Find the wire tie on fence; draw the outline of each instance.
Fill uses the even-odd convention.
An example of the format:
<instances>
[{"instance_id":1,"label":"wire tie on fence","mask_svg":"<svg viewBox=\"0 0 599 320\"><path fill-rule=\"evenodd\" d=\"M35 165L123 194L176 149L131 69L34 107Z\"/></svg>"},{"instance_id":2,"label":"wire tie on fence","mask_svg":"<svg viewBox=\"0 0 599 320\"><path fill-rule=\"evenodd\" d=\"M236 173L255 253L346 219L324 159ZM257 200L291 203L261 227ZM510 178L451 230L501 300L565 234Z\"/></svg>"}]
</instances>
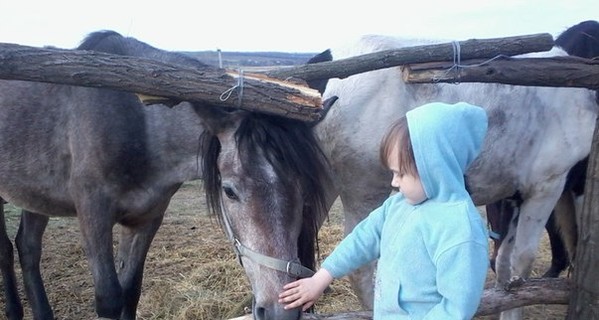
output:
<instances>
[{"instance_id":1,"label":"wire tie on fence","mask_svg":"<svg viewBox=\"0 0 599 320\"><path fill-rule=\"evenodd\" d=\"M473 67L480 67L485 65L495 60L503 58L509 58L511 57L501 54L499 54L489 59L477 64L471 65L461 65L461 48L459 42L453 40L452 44L453 50L453 64L445 73L447 76L451 71L455 72L455 76L458 80L452 83L459 84L459 80L461 75L461 70L466 68ZM434 82L438 82L442 79L435 77L431 80Z\"/></svg>"},{"instance_id":2,"label":"wire tie on fence","mask_svg":"<svg viewBox=\"0 0 599 320\"><path fill-rule=\"evenodd\" d=\"M453 65L445 72L445 76L446 75L453 71L455 74L455 78L459 79L460 77L460 68L462 68L461 61L461 47L458 41L452 41L453 55ZM439 82L440 80L439 78L435 77L433 77L432 81L435 82ZM453 83L458 84L459 84L459 80L458 80Z\"/></svg>"},{"instance_id":3,"label":"wire tie on fence","mask_svg":"<svg viewBox=\"0 0 599 320\"><path fill-rule=\"evenodd\" d=\"M453 52L453 60L454 66L456 66L459 68L461 64L461 47L459 42L458 41L454 41L452 42Z\"/></svg>"},{"instance_id":4,"label":"wire tie on fence","mask_svg":"<svg viewBox=\"0 0 599 320\"><path fill-rule=\"evenodd\" d=\"M229 99L233 91L234 91L239 88L238 93L238 97L237 106L241 108L243 92L244 84L244 72L241 68L238 72L237 84L226 90L222 93L221 94L219 98L223 102Z\"/></svg>"}]
</instances>

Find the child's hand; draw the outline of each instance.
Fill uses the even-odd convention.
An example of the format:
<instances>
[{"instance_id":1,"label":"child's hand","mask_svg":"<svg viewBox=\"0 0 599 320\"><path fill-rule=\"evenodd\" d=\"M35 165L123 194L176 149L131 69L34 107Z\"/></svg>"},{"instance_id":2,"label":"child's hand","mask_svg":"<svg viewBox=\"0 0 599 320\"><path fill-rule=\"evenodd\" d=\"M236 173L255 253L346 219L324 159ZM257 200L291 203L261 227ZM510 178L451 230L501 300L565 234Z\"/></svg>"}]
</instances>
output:
<instances>
[{"instance_id":1,"label":"child's hand","mask_svg":"<svg viewBox=\"0 0 599 320\"><path fill-rule=\"evenodd\" d=\"M317 286L312 282L314 282L313 278L305 278L288 284L284 286L284 290L279 296L279 303L285 304L284 309L291 309L303 306L301 310L305 311L311 307L318 299L322 293L321 291L317 290Z\"/></svg>"},{"instance_id":2,"label":"child's hand","mask_svg":"<svg viewBox=\"0 0 599 320\"><path fill-rule=\"evenodd\" d=\"M279 296L279 303L285 304L284 309L290 309L297 308L301 306L303 311L308 310L318 299L333 279L327 271L321 268L316 274L309 278L301 279L283 286L284 291Z\"/></svg>"}]
</instances>

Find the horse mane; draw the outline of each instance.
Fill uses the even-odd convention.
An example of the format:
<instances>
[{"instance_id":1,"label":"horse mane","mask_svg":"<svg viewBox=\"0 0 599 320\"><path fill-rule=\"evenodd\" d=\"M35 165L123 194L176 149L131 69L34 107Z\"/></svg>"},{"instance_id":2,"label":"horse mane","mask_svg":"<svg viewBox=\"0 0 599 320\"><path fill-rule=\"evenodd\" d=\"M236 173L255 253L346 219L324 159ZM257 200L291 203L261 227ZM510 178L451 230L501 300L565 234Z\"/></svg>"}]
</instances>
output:
<instances>
[{"instance_id":1,"label":"horse mane","mask_svg":"<svg viewBox=\"0 0 599 320\"><path fill-rule=\"evenodd\" d=\"M323 220L327 213L323 184L321 179L327 174L328 163L309 125L299 121L269 115L247 112L234 135L244 164L251 165L251 157L255 154L263 154L274 168L278 175L288 179L289 183L300 181L304 195L303 224L298 240L298 256L303 265L314 269L316 264L315 257L317 250L317 235L319 221ZM202 168L204 180L204 187L209 211L214 214L222 226L221 183L216 161L221 149L220 143L214 135L207 131L203 133L201 145L204 160Z\"/></svg>"},{"instance_id":2,"label":"horse mane","mask_svg":"<svg viewBox=\"0 0 599 320\"><path fill-rule=\"evenodd\" d=\"M114 31L108 30L103 30L89 33L84 40L80 44L77 48L79 50L91 50L123 55L124 50L122 45L118 47L118 44L121 44L124 37L120 34Z\"/></svg>"},{"instance_id":3,"label":"horse mane","mask_svg":"<svg viewBox=\"0 0 599 320\"><path fill-rule=\"evenodd\" d=\"M138 40L132 37L125 37L115 31L109 30L101 30L89 34L80 44L77 48L79 50L90 50L120 55L141 57L154 59L173 64L179 64L204 69L210 66L189 55L179 52L162 50L154 47L144 42Z\"/></svg>"},{"instance_id":4,"label":"horse mane","mask_svg":"<svg viewBox=\"0 0 599 320\"><path fill-rule=\"evenodd\" d=\"M590 20L588 21L584 21L574 26L569 28L558 36L555 41L556 45L561 47L570 55L591 59L599 58L599 22Z\"/></svg>"}]
</instances>

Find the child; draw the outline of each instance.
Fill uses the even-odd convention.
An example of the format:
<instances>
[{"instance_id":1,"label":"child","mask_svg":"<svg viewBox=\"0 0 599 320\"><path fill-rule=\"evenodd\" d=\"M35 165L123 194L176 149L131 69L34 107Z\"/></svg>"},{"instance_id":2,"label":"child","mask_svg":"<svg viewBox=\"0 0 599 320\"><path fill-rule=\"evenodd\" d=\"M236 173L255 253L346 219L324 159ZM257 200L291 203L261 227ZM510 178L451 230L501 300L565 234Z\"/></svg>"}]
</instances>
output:
<instances>
[{"instance_id":1,"label":"child","mask_svg":"<svg viewBox=\"0 0 599 320\"><path fill-rule=\"evenodd\" d=\"M465 188L464 176L468 167L478 155L487 130L487 117L484 109L465 103L454 104L430 103L412 110L392 125L382 141L380 152L381 160L393 173L391 185L399 190L361 222L354 229L323 262L320 270L310 278L302 279L285 285L279 300L288 309L302 306L304 311L313 305L333 279L344 276L365 264L378 259L373 314L375 319L472 319L477 309L483 292L488 266L488 250L487 231L480 215Z\"/></svg>"}]
</instances>

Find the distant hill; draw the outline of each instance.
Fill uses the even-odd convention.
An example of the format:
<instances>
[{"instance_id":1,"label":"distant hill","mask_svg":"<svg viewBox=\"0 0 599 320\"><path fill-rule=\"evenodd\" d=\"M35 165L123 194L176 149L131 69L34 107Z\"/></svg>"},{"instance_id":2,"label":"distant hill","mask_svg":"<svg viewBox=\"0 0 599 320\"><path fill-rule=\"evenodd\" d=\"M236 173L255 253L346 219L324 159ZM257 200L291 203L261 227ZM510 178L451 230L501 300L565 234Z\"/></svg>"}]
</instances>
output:
<instances>
[{"instance_id":1,"label":"distant hill","mask_svg":"<svg viewBox=\"0 0 599 320\"><path fill-rule=\"evenodd\" d=\"M304 64L317 53L298 53L276 52L233 52L221 51L220 54L222 61L222 68L252 67L279 66L286 66ZM184 52L184 53L194 57L207 64L219 67L219 51L198 51L196 52Z\"/></svg>"}]
</instances>

